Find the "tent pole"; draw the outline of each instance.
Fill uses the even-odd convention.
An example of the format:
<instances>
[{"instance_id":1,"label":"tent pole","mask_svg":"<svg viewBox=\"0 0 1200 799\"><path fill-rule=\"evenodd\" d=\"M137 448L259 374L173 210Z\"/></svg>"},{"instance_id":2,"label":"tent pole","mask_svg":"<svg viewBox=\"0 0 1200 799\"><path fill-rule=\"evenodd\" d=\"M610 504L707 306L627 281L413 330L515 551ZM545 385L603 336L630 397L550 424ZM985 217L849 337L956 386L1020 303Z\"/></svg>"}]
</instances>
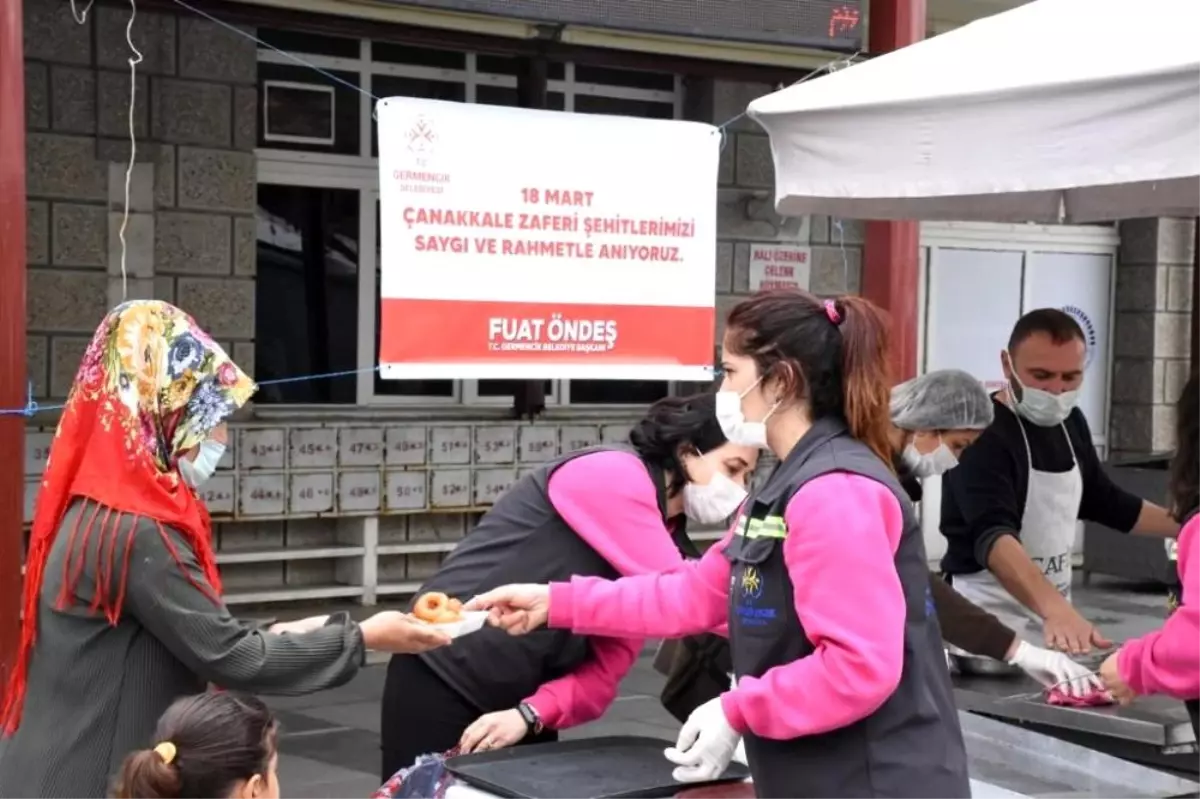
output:
<instances>
[{"instance_id":1,"label":"tent pole","mask_svg":"<svg viewBox=\"0 0 1200 799\"><path fill-rule=\"evenodd\" d=\"M26 401L26 234L25 109L22 1L0 2L0 409L22 408ZM23 543L25 419L19 415L0 415L0 535L0 678L5 677L16 653L20 624L21 570Z\"/></svg>"},{"instance_id":2,"label":"tent pole","mask_svg":"<svg viewBox=\"0 0 1200 799\"><path fill-rule=\"evenodd\" d=\"M917 344L920 315L918 300L920 273L920 223L916 221L867 221L866 225L862 269L862 294L891 314L892 380L898 382L916 376L918 360ZM926 32L926 0L870 0L868 48L872 55L894 51L924 39Z\"/></svg>"}]
</instances>

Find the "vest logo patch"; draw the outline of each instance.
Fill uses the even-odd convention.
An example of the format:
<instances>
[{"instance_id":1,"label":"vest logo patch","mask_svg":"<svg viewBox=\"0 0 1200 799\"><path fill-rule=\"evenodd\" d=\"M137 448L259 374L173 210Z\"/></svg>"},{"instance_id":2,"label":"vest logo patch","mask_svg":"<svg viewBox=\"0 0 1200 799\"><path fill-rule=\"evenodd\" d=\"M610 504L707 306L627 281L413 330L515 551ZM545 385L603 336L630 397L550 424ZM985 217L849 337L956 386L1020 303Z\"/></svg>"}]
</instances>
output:
<instances>
[{"instance_id":1,"label":"vest logo patch","mask_svg":"<svg viewBox=\"0 0 1200 799\"><path fill-rule=\"evenodd\" d=\"M746 568L742 575L741 584L742 591L744 596L751 599L757 599L761 597L763 588L763 584L762 579L758 571L755 567L750 566Z\"/></svg>"},{"instance_id":2,"label":"vest logo patch","mask_svg":"<svg viewBox=\"0 0 1200 799\"><path fill-rule=\"evenodd\" d=\"M735 578L735 583L732 587L735 591L734 611L740 624L752 627L760 627L774 621L778 614L777 608L760 606L759 602L763 598L766 584L763 574L755 566L747 565L742 568L739 578Z\"/></svg>"}]
</instances>

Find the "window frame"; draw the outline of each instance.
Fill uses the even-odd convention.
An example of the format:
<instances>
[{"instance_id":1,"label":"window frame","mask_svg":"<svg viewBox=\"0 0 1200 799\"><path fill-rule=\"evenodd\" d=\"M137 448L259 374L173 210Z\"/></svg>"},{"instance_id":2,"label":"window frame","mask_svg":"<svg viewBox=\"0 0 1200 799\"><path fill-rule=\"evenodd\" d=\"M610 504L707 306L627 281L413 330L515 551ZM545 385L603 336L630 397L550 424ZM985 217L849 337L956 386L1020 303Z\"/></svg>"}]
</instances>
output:
<instances>
[{"instance_id":1,"label":"window frame","mask_svg":"<svg viewBox=\"0 0 1200 799\"><path fill-rule=\"evenodd\" d=\"M371 154L375 111L369 99L375 75L463 84L465 103L476 103L478 86L517 89L517 76L478 72L476 52L465 51L465 70L401 64L373 59L371 39L360 39L358 59L302 53L306 63L323 70L357 73L364 95L359 104L359 156L265 147L255 148L259 183L358 190L360 199L357 364L361 370L356 381L356 404L361 407L463 406L492 407L511 405L511 396L480 396L477 379L455 379L451 396L416 395L400 396L377 394L375 390L375 321L378 228L374 209L379 196L378 159ZM576 82L574 61L564 62L563 79L547 80L547 91L563 94L565 112L574 112L576 96L592 96L671 104L675 120L683 117L683 77L674 74L674 91L669 91ZM547 407L566 406L614 410L644 407L644 403L570 403L570 380L554 380L546 399ZM277 52L259 48L257 62L295 66L297 62ZM675 392L675 383L667 380L667 396Z\"/></svg>"}]
</instances>

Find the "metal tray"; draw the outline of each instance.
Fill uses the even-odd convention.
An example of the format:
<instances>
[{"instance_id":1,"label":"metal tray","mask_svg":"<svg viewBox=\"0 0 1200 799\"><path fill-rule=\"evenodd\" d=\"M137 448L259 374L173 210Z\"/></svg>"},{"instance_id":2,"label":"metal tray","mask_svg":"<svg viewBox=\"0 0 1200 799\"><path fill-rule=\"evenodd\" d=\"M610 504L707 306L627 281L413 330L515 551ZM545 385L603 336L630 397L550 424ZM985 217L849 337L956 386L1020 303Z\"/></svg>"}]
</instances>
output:
<instances>
[{"instance_id":1,"label":"metal tray","mask_svg":"<svg viewBox=\"0 0 1200 799\"><path fill-rule=\"evenodd\" d=\"M707 783L678 784L671 776L674 767L662 754L672 742L647 737L615 736L521 746L446 759L446 769L465 782L500 797L523 799L543 799L548 796L563 799L617 799L625 797L671 797L685 788L741 781L749 777L749 769L733 762L721 778Z\"/></svg>"}]
</instances>

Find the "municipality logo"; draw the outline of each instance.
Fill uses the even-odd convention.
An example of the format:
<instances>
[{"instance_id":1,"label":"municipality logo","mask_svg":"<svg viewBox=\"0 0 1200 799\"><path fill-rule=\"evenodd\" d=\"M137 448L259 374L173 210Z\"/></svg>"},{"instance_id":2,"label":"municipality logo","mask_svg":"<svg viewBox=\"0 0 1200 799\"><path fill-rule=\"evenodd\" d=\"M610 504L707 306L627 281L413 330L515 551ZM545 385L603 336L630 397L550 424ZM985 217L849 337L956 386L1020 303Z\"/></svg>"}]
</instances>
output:
<instances>
[{"instance_id":1,"label":"municipality logo","mask_svg":"<svg viewBox=\"0 0 1200 799\"><path fill-rule=\"evenodd\" d=\"M1079 307L1072 305L1066 305L1059 309L1072 317L1079 325L1084 335L1085 347L1085 370L1089 367L1094 357L1097 343L1097 337L1094 324L1088 315Z\"/></svg>"}]
</instances>

